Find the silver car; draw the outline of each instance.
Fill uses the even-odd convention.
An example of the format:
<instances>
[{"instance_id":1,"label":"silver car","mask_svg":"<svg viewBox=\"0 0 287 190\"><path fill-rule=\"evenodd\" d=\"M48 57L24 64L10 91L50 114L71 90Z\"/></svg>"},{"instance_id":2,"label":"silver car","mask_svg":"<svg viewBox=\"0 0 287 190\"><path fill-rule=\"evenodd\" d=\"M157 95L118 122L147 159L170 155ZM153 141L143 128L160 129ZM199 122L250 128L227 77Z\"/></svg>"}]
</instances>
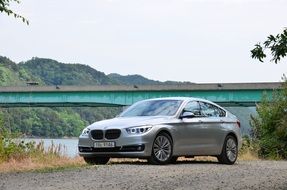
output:
<instances>
[{"instance_id":1,"label":"silver car","mask_svg":"<svg viewBox=\"0 0 287 190\"><path fill-rule=\"evenodd\" d=\"M237 158L239 148L241 147L242 142L240 130L240 123L236 116L216 104L206 100L196 98L177 97L173 98L165 98L151 99L138 102L132 105L117 117L112 119L96 122L85 128L80 136L78 145L79 155L83 157L86 162L90 164L105 164L113 157L122 157L147 158L150 163L157 164L166 164L174 162L180 156L217 156L219 163L230 164L234 164Z\"/></svg>"}]
</instances>

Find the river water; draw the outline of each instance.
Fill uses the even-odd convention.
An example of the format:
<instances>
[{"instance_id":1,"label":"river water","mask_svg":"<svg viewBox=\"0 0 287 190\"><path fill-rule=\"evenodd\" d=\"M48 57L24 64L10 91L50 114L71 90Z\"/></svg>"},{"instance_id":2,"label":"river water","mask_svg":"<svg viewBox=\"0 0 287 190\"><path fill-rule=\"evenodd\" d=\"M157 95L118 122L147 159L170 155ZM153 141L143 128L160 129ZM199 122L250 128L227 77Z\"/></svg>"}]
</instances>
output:
<instances>
[{"instance_id":1,"label":"river water","mask_svg":"<svg viewBox=\"0 0 287 190\"><path fill-rule=\"evenodd\" d=\"M47 150L52 144L59 146L59 145L61 146L62 154L64 155L72 158L78 155L78 140L77 138L67 139L48 139L24 138L26 139L22 139L26 142L35 141L38 145L42 140L44 144L44 148Z\"/></svg>"}]
</instances>

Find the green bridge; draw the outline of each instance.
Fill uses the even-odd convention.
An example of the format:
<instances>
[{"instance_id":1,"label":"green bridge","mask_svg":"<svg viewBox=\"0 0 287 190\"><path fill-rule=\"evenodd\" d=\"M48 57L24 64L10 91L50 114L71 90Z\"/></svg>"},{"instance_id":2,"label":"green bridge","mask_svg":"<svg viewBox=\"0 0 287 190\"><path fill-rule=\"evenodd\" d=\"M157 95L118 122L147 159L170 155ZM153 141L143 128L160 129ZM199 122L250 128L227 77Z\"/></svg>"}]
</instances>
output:
<instances>
[{"instance_id":1,"label":"green bridge","mask_svg":"<svg viewBox=\"0 0 287 190\"><path fill-rule=\"evenodd\" d=\"M261 99L263 94L265 93L270 96L274 89L279 89L282 83L223 83L219 84L192 84L170 85L139 85L129 86L119 85L83 86L36 86L14 87L0 87L0 107L80 107L85 106L94 107L123 106L130 105L137 101L150 98L167 97L175 97L179 96L190 97L197 97L207 99L226 107L229 106L255 106Z\"/></svg>"}]
</instances>

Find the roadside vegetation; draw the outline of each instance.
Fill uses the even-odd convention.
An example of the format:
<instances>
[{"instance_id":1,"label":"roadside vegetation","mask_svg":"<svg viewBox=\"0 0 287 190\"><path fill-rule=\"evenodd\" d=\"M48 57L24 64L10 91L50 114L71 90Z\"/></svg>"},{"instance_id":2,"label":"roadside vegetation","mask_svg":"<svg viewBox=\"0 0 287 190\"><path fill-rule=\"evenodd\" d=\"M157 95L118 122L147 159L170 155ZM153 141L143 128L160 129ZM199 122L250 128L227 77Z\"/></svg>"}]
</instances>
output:
<instances>
[{"instance_id":1,"label":"roadside vegetation","mask_svg":"<svg viewBox=\"0 0 287 190\"><path fill-rule=\"evenodd\" d=\"M43 141L38 144L34 142L26 142L18 140L19 134L15 133L12 133L3 127L3 125L0 125L0 172L22 171L35 170L46 171L61 169L80 167L85 165L84 161L80 157L73 158L69 158L63 155L62 154L65 147L52 144L46 151L45 151ZM1 120L0 118L0 123L2 123Z\"/></svg>"},{"instance_id":2,"label":"roadside vegetation","mask_svg":"<svg viewBox=\"0 0 287 190\"><path fill-rule=\"evenodd\" d=\"M257 107L257 111L258 115L254 117L253 115L251 118L251 124L253 131L252 137L249 141L251 142L247 146L255 147L254 152L257 152L260 158L269 159L282 159L287 160L287 79L285 75L283 77L284 82L281 89L274 91L272 97L265 96L262 101ZM256 44L254 49L251 50L251 56L253 59L257 59L262 63L267 56L267 55L271 56L270 62L277 64L284 58L287 56L287 28L285 27L282 32L276 35L269 35L265 41L261 43Z\"/></svg>"},{"instance_id":3,"label":"roadside vegetation","mask_svg":"<svg viewBox=\"0 0 287 190\"><path fill-rule=\"evenodd\" d=\"M255 139L248 136L244 136L243 138L242 147L239 152L239 160L244 160L248 161L255 160L259 160L260 158L258 154L259 150L259 146L257 141Z\"/></svg>"},{"instance_id":4,"label":"roadside vegetation","mask_svg":"<svg viewBox=\"0 0 287 190\"><path fill-rule=\"evenodd\" d=\"M273 96L272 94L271 101L269 97L265 96L262 101L257 107L258 116L251 118L251 123L253 130L253 144L257 144L258 148L258 154L260 158L269 159L287 159L287 82L286 77L284 79L285 81L282 86L282 89L274 91Z\"/></svg>"},{"instance_id":5,"label":"roadside vegetation","mask_svg":"<svg viewBox=\"0 0 287 190\"><path fill-rule=\"evenodd\" d=\"M271 97L265 95L262 100L260 104L258 104L256 108L257 114L256 116L251 116L251 122L252 132L251 136L243 137L243 144L242 148L239 153L239 159L244 160L266 159L275 160L287 160L287 81L284 75L284 82L281 89L274 91Z\"/></svg>"}]
</instances>

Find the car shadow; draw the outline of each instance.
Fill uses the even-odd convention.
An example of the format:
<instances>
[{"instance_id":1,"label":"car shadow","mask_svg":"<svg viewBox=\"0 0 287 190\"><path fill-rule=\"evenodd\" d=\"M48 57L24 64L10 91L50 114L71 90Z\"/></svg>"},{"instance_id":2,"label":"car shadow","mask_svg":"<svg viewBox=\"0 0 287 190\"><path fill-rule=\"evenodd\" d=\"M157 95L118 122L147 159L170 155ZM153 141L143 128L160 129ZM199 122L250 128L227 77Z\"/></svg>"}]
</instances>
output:
<instances>
[{"instance_id":1,"label":"car shadow","mask_svg":"<svg viewBox=\"0 0 287 190\"><path fill-rule=\"evenodd\" d=\"M113 159L108 163L111 165L153 165L144 160L123 160L119 159L113 160ZM189 160L178 160L175 162L168 165L175 165L192 164L221 164L217 161L213 160L193 160L187 159Z\"/></svg>"},{"instance_id":2,"label":"car shadow","mask_svg":"<svg viewBox=\"0 0 287 190\"><path fill-rule=\"evenodd\" d=\"M207 161L193 160L186 160L184 161L178 161L174 164L221 164L217 161Z\"/></svg>"}]
</instances>

